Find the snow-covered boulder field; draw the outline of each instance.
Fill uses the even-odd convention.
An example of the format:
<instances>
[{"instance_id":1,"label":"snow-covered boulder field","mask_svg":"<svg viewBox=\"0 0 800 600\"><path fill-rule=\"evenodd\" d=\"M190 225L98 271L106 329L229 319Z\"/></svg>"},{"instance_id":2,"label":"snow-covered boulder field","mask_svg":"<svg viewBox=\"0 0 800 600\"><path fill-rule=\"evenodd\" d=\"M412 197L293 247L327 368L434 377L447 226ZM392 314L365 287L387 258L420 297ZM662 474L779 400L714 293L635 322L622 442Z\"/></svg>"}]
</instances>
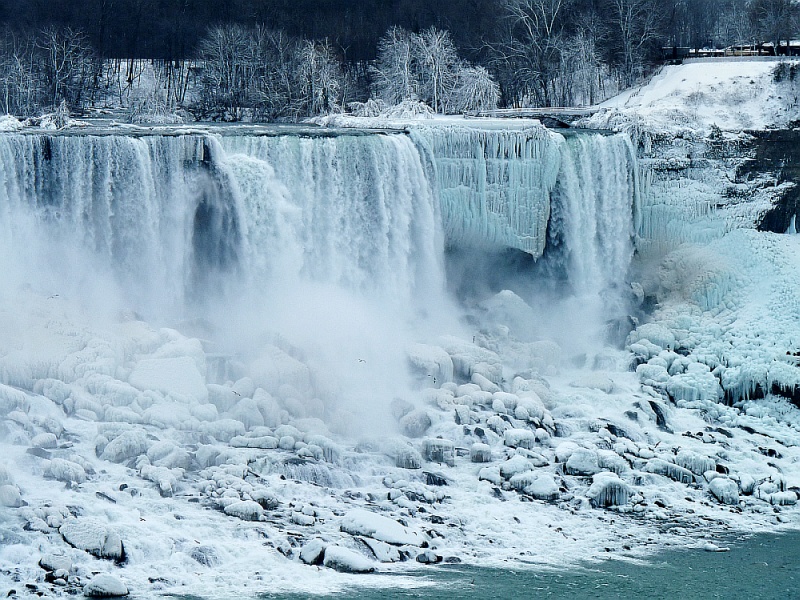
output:
<instances>
[{"instance_id":1,"label":"snow-covered boulder field","mask_svg":"<svg viewBox=\"0 0 800 600\"><path fill-rule=\"evenodd\" d=\"M209 357L198 342L171 329L156 330L141 321L123 320L99 331L62 300L28 294L27 303L47 318L28 323L15 348L3 348L2 423L0 569L5 587L29 585L47 595L81 592L90 597L204 588L224 580L269 588L274 584L300 590L324 567L326 585L340 585L338 577L394 570L406 560L418 564L465 561L492 564L521 557L557 565L568 558L643 551L666 544L691 544L696 531L714 534L737 528L771 527L794 518L799 437L792 423L775 413L775 401L736 409L708 396L716 388L701 382L712 373L674 350L680 340L663 327L640 327L630 345L666 346L633 371L572 372L562 365L557 372L497 377L497 367L517 361L537 345L493 338L466 340L447 337L425 350L411 346L409 355L416 364L458 364L469 380L436 366L446 380L394 405L384 434L335 427L335 407L325 406L313 416L297 409L297 369L275 367L271 393L245 377L219 384L205 383ZM46 340L50 353L35 360L32 345ZM410 414L427 426L404 436ZM682 374L685 387L672 383Z\"/></svg>"}]
</instances>

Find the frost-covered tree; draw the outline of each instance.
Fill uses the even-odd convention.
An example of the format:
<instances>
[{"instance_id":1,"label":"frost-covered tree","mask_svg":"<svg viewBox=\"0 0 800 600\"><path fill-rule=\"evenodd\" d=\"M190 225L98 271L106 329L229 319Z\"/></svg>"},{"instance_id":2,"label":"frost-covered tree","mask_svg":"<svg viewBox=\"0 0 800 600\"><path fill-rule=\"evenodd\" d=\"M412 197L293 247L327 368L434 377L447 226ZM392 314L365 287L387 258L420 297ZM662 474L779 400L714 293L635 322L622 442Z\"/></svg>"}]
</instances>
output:
<instances>
[{"instance_id":1,"label":"frost-covered tree","mask_svg":"<svg viewBox=\"0 0 800 600\"><path fill-rule=\"evenodd\" d=\"M416 51L418 63L419 81L419 94L421 99L429 103L435 112L446 113L449 97L456 84L461 63L449 32L431 27L420 33L416 38Z\"/></svg>"},{"instance_id":2,"label":"frost-covered tree","mask_svg":"<svg viewBox=\"0 0 800 600\"><path fill-rule=\"evenodd\" d=\"M338 55L331 43L326 40L321 42L295 39L280 30L258 27L247 29L237 24L211 28L200 44L200 56L203 67L201 111L214 116L223 111L223 118L267 120L315 115L339 110L348 87Z\"/></svg>"},{"instance_id":3,"label":"frost-covered tree","mask_svg":"<svg viewBox=\"0 0 800 600\"><path fill-rule=\"evenodd\" d=\"M440 113L496 108L499 95L499 88L485 68L472 66L459 58L456 47L447 31L430 28L417 35L397 27L392 27L380 41L378 57L370 69L373 97L389 107L409 101L422 101Z\"/></svg>"},{"instance_id":4,"label":"frost-covered tree","mask_svg":"<svg viewBox=\"0 0 800 600\"><path fill-rule=\"evenodd\" d=\"M405 100L417 100L417 89L419 85L415 52L416 48L416 36L407 30L396 26L390 28L378 43L378 54L376 60L369 70L372 80L373 94L387 105L395 105Z\"/></svg>"},{"instance_id":5,"label":"frost-covered tree","mask_svg":"<svg viewBox=\"0 0 800 600\"><path fill-rule=\"evenodd\" d=\"M321 42L309 41L303 42L299 52L299 66L302 77L307 116L331 113L340 110L344 80L342 68L334 50L327 39Z\"/></svg>"},{"instance_id":6,"label":"frost-covered tree","mask_svg":"<svg viewBox=\"0 0 800 600\"><path fill-rule=\"evenodd\" d=\"M299 42L281 30L276 30L259 27L254 32L258 54L259 65L263 70L256 82L256 90L255 97L261 113L268 120L285 117L292 117L298 114L301 94L297 59L299 52Z\"/></svg>"},{"instance_id":7,"label":"frost-covered tree","mask_svg":"<svg viewBox=\"0 0 800 600\"><path fill-rule=\"evenodd\" d=\"M82 32L68 28L49 27L36 34L21 34L6 30L0 36L0 84L2 88L2 99L4 111L24 116L31 116L41 111L54 111L65 102L69 109L80 109L87 101L92 81L96 71L96 63L93 51Z\"/></svg>"},{"instance_id":8,"label":"frost-covered tree","mask_svg":"<svg viewBox=\"0 0 800 600\"><path fill-rule=\"evenodd\" d=\"M751 42L753 38L752 25L748 16L748 4L747 0L724 0L719 11L719 18L716 24L715 38L718 40L720 46L743 45Z\"/></svg>"},{"instance_id":9,"label":"frost-covered tree","mask_svg":"<svg viewBox=\"0 0 800 600\"><path fill-rule=\"evenodd\" d=\"M476 110L491 110L497 108L500 95L499 87L485 68L480 66L476 67L466 66L458 70L455 84L448 98L448 106L451 112L461 113Z\"/></svg>"}]
</instances>

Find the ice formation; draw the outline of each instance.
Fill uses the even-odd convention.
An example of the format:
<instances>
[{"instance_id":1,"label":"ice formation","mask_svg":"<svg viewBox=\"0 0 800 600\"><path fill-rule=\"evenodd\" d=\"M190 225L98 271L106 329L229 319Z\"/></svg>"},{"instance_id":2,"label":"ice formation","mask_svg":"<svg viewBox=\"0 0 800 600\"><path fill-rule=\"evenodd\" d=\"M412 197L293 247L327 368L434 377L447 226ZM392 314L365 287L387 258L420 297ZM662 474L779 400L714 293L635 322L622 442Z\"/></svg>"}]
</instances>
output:
<instances>
[{"instance_id":1,"label":"ice formation","mask_svg":"<svg viewBox=\"0 0 800 600\"><path fill-rule=\"evenodd\" d=\"M550 212L550 196L560 171L562 138L540 127L521 131L483 130L471 128L430 127L412 129L412 137L428 157L435 170L434 179L442 209L444 226L449 244L466 243L477 245L518 248L539 257L543 253Z\"/></svg>"},{"instance_id":2,"label":"ice formation","mask_svg":"<svg viewBox=\"0 0 800 600\"><path fill-rule=\"evenodd\" d=\"M796 241L716 225L708 235L688 225L685 240L709 242L704 247L673 247L659 211L672 181L657 169L638 165L628 135L558 135L530 122L520 126L437 123L434 118L405 131L379 131L235 128L59 134L11 131L0 135L0 259L5 267L0 296L0 590L32 595L173 593L238 597L283 589L302 592L354 585L356 574L447 562L550 564L685 542L686 531L771 526L793 514L798 436L788 413L772 396L759 403L741 403L776 386L794 389L794 356L779 353L793 333L779 333L778 318L756 330L754 313L735 313L751 324L752 339L742 345L732 310L747 305L743 285L759 286L764 263L784 270L768 301L780 309L794 308L790 254ZM447 247L468 247L480 254L513 249L558 265L572 299L562 312L539 297L533 268L517 275L515 290L484 288L482 298L453 298L446 289ZM633 298L644 303L655 287L664 303L628 337L628 350L596 348L591 357L572 352L569 338L590 334L569 324L619 316ZM644 260L664 260L664 267L628 285L635 240ZM741 270L715 258L753 256ZM690 194L668 219L698 198Z\"/></svg>"}]
</instances>

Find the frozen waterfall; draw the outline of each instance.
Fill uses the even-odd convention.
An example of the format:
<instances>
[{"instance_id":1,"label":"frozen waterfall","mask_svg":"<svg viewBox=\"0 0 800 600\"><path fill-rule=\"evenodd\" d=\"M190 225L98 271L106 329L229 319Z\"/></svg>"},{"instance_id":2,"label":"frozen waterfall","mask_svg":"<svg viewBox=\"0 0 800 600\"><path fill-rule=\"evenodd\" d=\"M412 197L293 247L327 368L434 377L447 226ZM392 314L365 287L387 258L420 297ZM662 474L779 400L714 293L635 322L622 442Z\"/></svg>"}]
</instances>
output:
<instances>
[{"instance_id":1,"label":"frozen waterfall","mask_svg":"<svg viewBox=\"0 0 800 600\"><path fill-rule=\"evenodd\" d=\"M626 137L578 134L565 137L541 128L491 129L424 126L405 133L342 132L321 136L294 133L157 135L9 134L0 136L0 252L21 278L47 289L94 286L99 296L113 286L127 305L148 314L176 317L197 300L241 294L241 289L275 290L291 281L313 281L388 300L398 305L430 305L444 290L443 250L447 244L479 248L516 248L539 258L549 240L558 238L566 250L570 282L578 294L602 291L623 281L632 252L632 210L636 186L633 154ZM560 216L551 220L551 208Z\"/></svg>"},{"instance_id":2,"label":"frozen waterfall","mask_svg":"<svg viewBox=\"0 0 800 600\"><path fill-rule=\"evenodd\" d=\"M541 127L518 130L486 130L464 127L425 127L412 130L412 137L430 162L442 209L444 227L449 244L496 248L517 248L537 257L544 251L550 211L550 195L558 177L561 160L562 137Z\"/></svg>"}]
</instances>

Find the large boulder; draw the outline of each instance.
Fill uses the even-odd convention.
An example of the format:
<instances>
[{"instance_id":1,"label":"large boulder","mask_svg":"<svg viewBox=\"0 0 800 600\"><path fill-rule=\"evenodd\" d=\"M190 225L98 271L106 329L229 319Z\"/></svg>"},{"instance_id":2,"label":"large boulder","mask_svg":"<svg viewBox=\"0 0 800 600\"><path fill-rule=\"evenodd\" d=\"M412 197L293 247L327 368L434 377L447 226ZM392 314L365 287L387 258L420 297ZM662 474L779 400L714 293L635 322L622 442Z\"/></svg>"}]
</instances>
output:
<instances>
[{"instance_id":1,"label":"large boulder","mask_svg":"<svg viewBox=\"0 0 800 600\"><path fill-rule=\"evenodd\" d=\"M99 558L106 558L118 561L123 561L125 557L124 547L119 535L103 524L91 519L81 519L71 518L64 522L58 531L67 543L74 547L87 552Z\"/></svg>"},{"instance_id":2,"label":"large boulder","mask_svg":"<svg viewBox=\"0 0 800 600\"><path fill-rule=\"evenodd\" d=\"M347 513L342 519L340 523L341 530L352 535L359 535L379 540L394 545L409 545L420 546L424 540L420 534L402 525L393 519L366 510L356 509Z\"/></svg>"},{"instance_id":3,"label":"large boulder","mask_svg":"<svg viewBox=\"0 0 800 600\"><path fill-rule=\"evenodd\" d=\"M96 598L110 598L127 596L129 593L127 586L115 576L103 573L96 576L85 585L83 591L85 596Z\"/></svg>"},{"instance_id":4,"label":"large boulder","mask_svg":"<svg viewBox=\"0 0 800 600\"><path fill-rule=\"evenodd\" d=\"M370 573L375 571L375 563L360 553L350 549L339 546L332 545L327 547L324 552L323 565L338 571L346 573Z\"/></svg>"}]
</instances>

